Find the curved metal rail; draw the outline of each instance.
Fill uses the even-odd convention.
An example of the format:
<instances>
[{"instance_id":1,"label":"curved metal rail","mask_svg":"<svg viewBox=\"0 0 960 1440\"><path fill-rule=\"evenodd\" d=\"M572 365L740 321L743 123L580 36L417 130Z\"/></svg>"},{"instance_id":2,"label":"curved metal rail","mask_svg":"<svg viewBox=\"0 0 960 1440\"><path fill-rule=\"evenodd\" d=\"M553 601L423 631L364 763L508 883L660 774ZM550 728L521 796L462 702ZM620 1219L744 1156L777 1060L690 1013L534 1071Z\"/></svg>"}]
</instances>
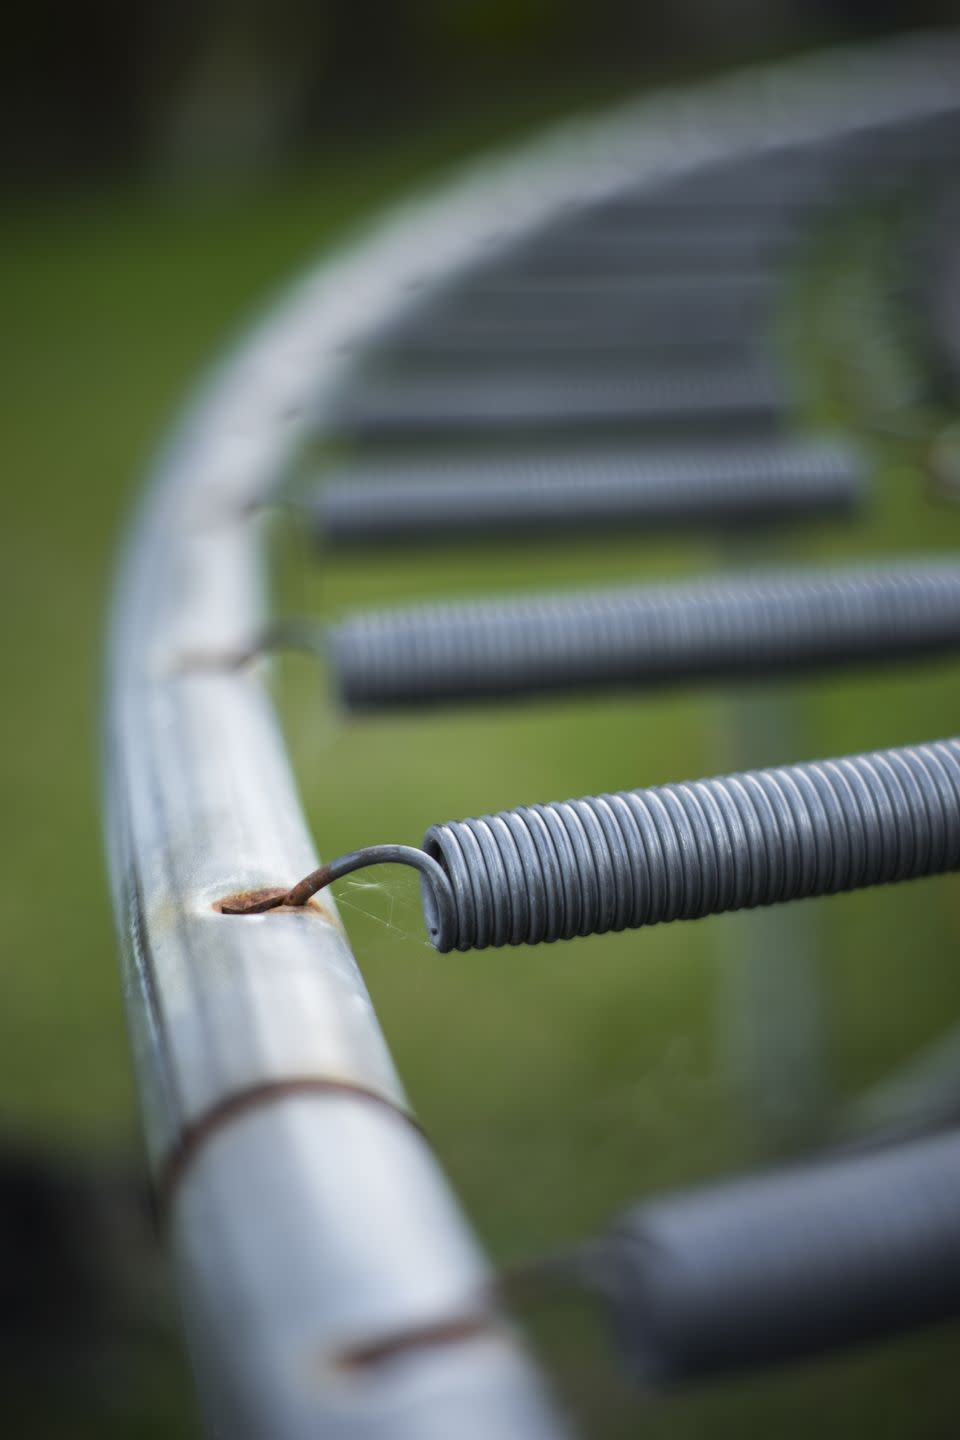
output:
<instances>
[{"instance_id":1,"label":"curved metal rail","mask_svg":"<svg viewBox=\"0 0 960 1440\"><path fill-rule=\"evenodd\" d=\"M452 186L440 199L416 204L300 284L209 383L161 457L127 549L113 609L105 754L109 859L124 962L124 984L150 1155L165 1208L192 1356L210 1430L232 1436L533 1436L563 1434L565 1426L502 1317L486 1302L487 1267L410 1112L357 966L331 903L237 921L218 907L236 893L280 886L316 864L261 669L218 671L191 664L197 654L243 652L265 624L259 523L249 505L274 491L319 416L334 416L352 348L401 323L421 284L461 273L574 209L722 159L913 117L934 116L954 104L960 56L956 42L936 36L795 64L628 107L602 121L574 126ZM387 1361L363 1342L393 1330L419 1337Z\"/></svg>"}]
</instances>

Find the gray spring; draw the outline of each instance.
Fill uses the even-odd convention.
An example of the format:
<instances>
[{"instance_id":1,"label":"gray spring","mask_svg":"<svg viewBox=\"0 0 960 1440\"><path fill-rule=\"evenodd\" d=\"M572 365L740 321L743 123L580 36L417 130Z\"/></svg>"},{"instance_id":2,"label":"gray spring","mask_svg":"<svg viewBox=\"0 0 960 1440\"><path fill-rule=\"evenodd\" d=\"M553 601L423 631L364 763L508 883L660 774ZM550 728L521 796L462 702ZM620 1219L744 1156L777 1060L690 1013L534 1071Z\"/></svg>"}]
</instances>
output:
<instances>
[{"instance_id":1,"label":"gray spring","mask_svg":"<svg viewBox=\"0 0 960 1440\"><path fill-rule=\"evenodd\" d=\"M746 524L851 513L862 500L865 488L864 460L855 447L839 442L785 439L768 442L658 452L646 446L577 450L571 447L490 456L462 455L398 458L380 464L370 458L338 466L311 503L314 536L323 544L334 545L435 541L455 536L467 539L499 534L542 538L563 531L627 526L638 529Z\"/></svg>"},{"instance_id":2,"label":"gray spring","mask_svg":"<svg viewBox=\"0 0 960 1440\"><path fill-rule=\"evenodd\" d=\"M342 703L354 709L464 701L741 676L765 676L782 671L878 659L917 658L960 648L960 564L952 561L788 574L751 574L705 582L535 595L514 600L431 605L348 616L328 632L329 656Z\"/></svg>"},{"instance_id":3,"label":"gray spring","mask_svg":"<svg viewBox=\"0 0 960 1440\"><path fill-rule=\"evenodd\" d=\"M409 313L390 327L384 338L395 346L401 341L414 347L422 340L461 345L465 350L509 346L514 335L548 341L551 345L581 347L587 341L594 343L631 339L641 332L654 339L679 334L692 341L707 342L769 323L773 296L768 282L746 286L718 283L708 277L706 281L682 280L667 290L657 287L643 292L634 303L615 302L602 304L595 298L549 304L533 292L521 305L515 300L492 307L485 292L475 298L472 305L433 305Z\"/></svg>"},{"instance_id":4,"label":"gray spring","mask_svg":"<svg viewBox=\"0 0 960 1440\"><path fill-rule=\"evenodd\" d=\"M729 225L718 227L661 226L636 234L631 229L602 228L581 222L545 231L516 246L483 273L493 278L529 279L534 285L596 273L628 277L669 277L736 274L748 267L769 271L774 264L781 263L798 242L799 226L787 224Z\"/></svg>"},{"instance_id":5,"label":"gray spring","mask_svg":"<svg viewBox=\"0 0 960 1440\"><path fill-rule=\"evenodd\" d=\"M701 365L705 362L740 363L753 354L770 354L772 337L769 326L724 326L694 317L681 316L672 326L571 327L560 336L537 328L517 328L484 334L448 326L392 327L382 332L364 348L364 359L410 370L435 368L438 364L454 364L463 374L495 371L502 365L533 362L545 373L571 368L585 358L609 367L633 365L648 366L664 360L672 365Z\"/></svg>"},{"instance_id":6,"label":"gray spring","mask_svg":"<svg viewBox=\"0 0 960 1440\"><path fill-rule=\"evenodd\" d=\"M649 1201L624 1215L595 1249L595 1275L610 1304L615 1326L629 1366L641 1381L669 1381L787 1361L960 1315L960 1144L956 1131L900 1146L872 1150Z\"/></svg>"},{"instance_id":7,"label":"gray spring","mask_svg":"<svg viewBox=\"0 0 960 1440\"><path fill-rule=\"evenodd\" d=\"M960 866L960 739L934 743L517 809L429 828L422 847L446 873L450 894L437 898L435 880L423 879L422 896L430 936L439 951L555 941L782 902L949 871Z\"/></svg>"},{"instance_id":8,"label":"gray spring","mask_svg":"<svg viewBox=\"0 0 960 1440\"><path fill-rule=\"evenodd\" d=\"M434 296L426 314L491 326L523 327L559 321L587 326L629 322L642 326L649 316L660 317L663 313L715 307L723 311L732 306L738 313L757 304L766 307L775 298L783 279L778 273L745 266L738 271L714 271L707 265L701 273L651 276L640 273L627 276L597 274L559 278L542 275L516 278L505 265L494 271L472 271Z\"/></svg>"},{"instance_id":9,"label":"gray spring","mask_svg":"<svg viewBox=\"0 0 960 1440\"><path fill-rule=\"evenodd\" d=\"M761 431L781 422L789 406L786 393L770 362L685 369L674 373L599 373L595 370L546 373L500 369L483 377L441 371L375 375L355 379L327 415L328 429L350 437L442 436L464 432L498 432L531 429L555 432L624 426L690 431L693 427L735 425Z\"/></svg>"}]
</instances>

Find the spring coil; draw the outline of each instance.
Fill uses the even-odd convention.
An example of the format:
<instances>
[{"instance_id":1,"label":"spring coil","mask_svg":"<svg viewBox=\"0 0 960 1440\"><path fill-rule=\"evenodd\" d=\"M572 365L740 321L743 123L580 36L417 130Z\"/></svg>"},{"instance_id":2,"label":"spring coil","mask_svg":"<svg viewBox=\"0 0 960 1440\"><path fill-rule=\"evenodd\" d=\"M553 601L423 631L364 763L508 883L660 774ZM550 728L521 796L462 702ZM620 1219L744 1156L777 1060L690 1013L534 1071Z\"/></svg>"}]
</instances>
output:
<instances>
[{"instance_id":1,"label":"spring coil","mask_svg":"<svg viewBox=\"0 0 960 1440\"><path fill-rule=\"evenodd\" d=\"M465 348L484 347L515 334L536 335L562 345L566 337L614 338L642 330L658 335L676 329L699 338L737 332L746 326L764 324L769 320L775 296L767 276L735 283L707 276L642 287L634 297L609 299L573 289L566 300L551 303L532 291L505 298L493 305L486 290L474 296L465 291L456 304L442 296L402 317L389 328L388 337L394 344L410 341L415 346L419 336L461 342Z\"/></svg>"},{"instance_id":2,"label":"spring coil","mask_svg":"<svg viewBox=\"0 0 960 1440\"><path fill-rule=\"evenodd\" d=\"M378 463L367 460L338 466L313 503L313 529L319 542L329 546L432 541L504 534L543 538L558 532L625 526L642 530L781 521L849 513L862 501L866 487L864 459L854 446L840 442L784 439L768 443L722 444L671 452L635 446L577 451L569 447L481 458L458 455Z\"/></svg>"},{"instance_id":3,"label":"spring coil","mask_svg":"<svg viewBox=\"0 0 960 1440\"><path fill-rule=\"evenodd\" d=\"M354 709L473 700L750 675L759 677L814 666L924 656L960 648L960 566L954 561L912 563L887 566L740 576L710 581L528 596L516 600L421 606L349 616L331 629L327 641L341 702Z\"/></svg>"},{"instance_id":4,"label":"spring coil","mask_svg":"<svg viewBox=\"0 0 960 1440\"><path fill-rule=\"evenodd\" d=\"M781 421L787 409L787 394L767 362L682 371L672 375L627 373L598 374L596 369L553 375L529 371L500 370L482 379L443 371L372 376L354 382L331 412L328 423L337 433L355 438L424 437L479 431L537 430L584 431L600 426L663 428L732 425L762 431Z\"/></svg>"},{"instance_id":5,"label":"spring coil","mask_svg":"<svg viewBox=\"0 0 960 1440\"><path fill-rule=\"evenodd\" d=\"M853 1155L822 1157L817 1162L643 1202L622 1216L590 1257L602 1289L607 1294L619 1340L632 1371L644 1381L669 1381L791 1360L960 1315L960 1144L956 1130L900 1146L886 1146Z\"/></svg>"},{"instance_id":6,"label":"spring coil","mask_svg":"<svg viewBox=\"0 0 960 1440\"><path fill-rule=\"evenodd\" d=\"M960 739L933 743L517 809L430 827L422 847L445 872L452 897L438 897L436 880L422 879L423 904L432 941L442 951L551 942L843 891L952 870L960 866Z\"/></svg>"},{"instance_id":7,"label":"spring coil","mask_svg":"<svg viewBox=\"0 0 960 1440\"><path fill-rule=\"evenodd\" d=\"M749 265L763 270L784 259L798 242L798 225L774 219L763 223L726 224L718 227L690 227L680 223L655 225L638 234L631 227L604 227L586 223L556 227L516 246L491 274L528 279L533 283L594 273L622 276L639 275L683 276L710 272L716 274L738 273Z\"/></svg>"}]
</instances>

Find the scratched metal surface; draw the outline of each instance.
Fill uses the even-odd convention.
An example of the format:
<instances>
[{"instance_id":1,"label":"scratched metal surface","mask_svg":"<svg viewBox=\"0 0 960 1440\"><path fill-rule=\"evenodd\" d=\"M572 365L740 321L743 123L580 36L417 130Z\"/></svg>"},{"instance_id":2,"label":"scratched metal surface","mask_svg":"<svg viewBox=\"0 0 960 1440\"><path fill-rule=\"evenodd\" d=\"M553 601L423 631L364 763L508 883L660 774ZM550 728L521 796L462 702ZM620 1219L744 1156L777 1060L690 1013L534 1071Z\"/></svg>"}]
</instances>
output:
<instances>
[{"instance_id":1,"label":"scratched metal surface","mask_svg":"<svg viewBox=\"0 0 960 1440\"><path fill-rule=\"evenodd\" d=\"M364 984L332 906L242 919L217 913L215 902L239 890L287 884L317 863L273 713L265 670L219 671L196 657L246 649L266 618L259 523L246 506L278 484L319 415L332 412L353 348L400 321L423 286L499 254L553 216L748 148L848 131L880 119L937 111L953 100L960 61L955 42L933 36L791 65L632 105L598 122L580 123L455 183L439 198L417 201L296 287L209 382L161 456L127 545L112 618L105 747L108 843L129 1018L150 1154L164 1201L194 1366L210 1432L234 1436L557 1435L566 1428L513 1334L481 1299L488 1271L431 1152L414 1124ZM379 1364L375 1342L382 1334L422 1325L433 1338Z\"/></svg>"}]
</instances>

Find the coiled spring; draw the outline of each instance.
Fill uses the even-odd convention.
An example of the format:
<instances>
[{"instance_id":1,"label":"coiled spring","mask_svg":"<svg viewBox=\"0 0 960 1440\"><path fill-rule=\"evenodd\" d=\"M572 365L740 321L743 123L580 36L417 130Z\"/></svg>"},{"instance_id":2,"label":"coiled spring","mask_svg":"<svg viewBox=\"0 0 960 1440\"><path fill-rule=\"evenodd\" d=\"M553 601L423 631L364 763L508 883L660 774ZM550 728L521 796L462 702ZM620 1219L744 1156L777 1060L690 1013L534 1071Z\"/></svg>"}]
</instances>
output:
<instances>
[{"instance_id":1,"label":"coiled spring","mask_svg":"<svg viewBox=\"0 0 960 1440\"><path fill-rule=\"evenodd\" d=\"M886 1146L779 1171L648 1201L624 1215L600 1245L593 1261L609 1292L618 1336L631 1369L644 1379L674 1380L790 1360L957 1316L960 1311L960 1152L955 1131L900 1146Z\"/></svg>"},{"instance_id":2,"label":"coiled spring","mask_svg":"<svg viewBox=\"0 0 960 1440\"><path fill-rule=\"evenodd\" d=\"M863 499L866 486L864 461L856 447L839 441L780 439L768 443L714 444L709 447L659 452L648 445L595 448L585 454L568 447L484 457L456 455L379 463L367 459L339 466L313 502L314 532L327 545L383 544L502 534L545 538L557 532L624 526L644 530L789 521L852 512Z\"/></svg>"},{"instance_id":3,"label":"coiled spring","mask_svg":"<svg viewBox=\"0 0 960 1440\"><path fill-rule=\"evenodd\" d=\"M418 869L429 938L440 952L548 942L757 907L960 869L960 738L926 744L517 809L430 827L422 849L394 844L373 846L325 863L290 889L221 905L222 914L251 914L283 906L303 906L316 891L351 872L379 863L401 863Z\"/></svg>"},{"instance_id":4,"label":"coiled spring","mask_svg":"<svg viewBox=\"0 0 960 1440\"><path fill-rule=\"evenodd\" d=\"M592 342L622 339L642 330L655 337L678 330L690 339L707 340L770 323L773 298L766 276L735 283L694 278L640 290L633 300L604 303L602 298L573 294L563 303L544 303L536 293L525 293L522 299L492 305L485 294L481 303L447 302L442 297L399 318L384 336L390 348L410 345L414 352L430 341L462 346L464 351L488 350L513 335L533 336L561 345L570 341L576 349L587 339Z\"/></svg>"},{"instance_id":5,"label":"coiled spring","mask_svg":"<svg viewBox=\"0 0 960 1440\"><path fill-rule=\"evenodd\" d=\"M780 574L750 574L711 581L526 596L515 600L420 606L346 617L328 633L329 654L341 699L350 708L370 708L521 696L542 693L749 675L764 676L793 669L879 659L918 658L960 647L960 566L955 561L914 563Z\"/></svg>"},{"instance_id":6,"label":"coiled spring","mask_svg":"<svg viewBox=\"0 0 960 1440\"><path fill-rule=\"evenodd\" d=\"M837 892L952 870L960 866L960 739L940 742L518 809L430 827L423 846L445 874L454 904L439 892L436 876L423 875L422 892L430 935L439 951L555 941Z\"/></svg>"},{"instance_id":7,"label":"coiled spring","mask_svg":"<svg viewBox=\"0 0 960 1440\"><path fill-rule=\"evenodd\" d=\"M645 430L748 425L761 431L781 421L787 409L787 396L768 359L765 363L745 363L737 367L685 369L674 374L598 373L595 368L550 375L528 370L500 370L482 378L443 371L374 375L353 383L329 416L329 425L339 433L358 438L536 430L589 431L597 427L641 427Z\"/></svg>"}]
</instances>

